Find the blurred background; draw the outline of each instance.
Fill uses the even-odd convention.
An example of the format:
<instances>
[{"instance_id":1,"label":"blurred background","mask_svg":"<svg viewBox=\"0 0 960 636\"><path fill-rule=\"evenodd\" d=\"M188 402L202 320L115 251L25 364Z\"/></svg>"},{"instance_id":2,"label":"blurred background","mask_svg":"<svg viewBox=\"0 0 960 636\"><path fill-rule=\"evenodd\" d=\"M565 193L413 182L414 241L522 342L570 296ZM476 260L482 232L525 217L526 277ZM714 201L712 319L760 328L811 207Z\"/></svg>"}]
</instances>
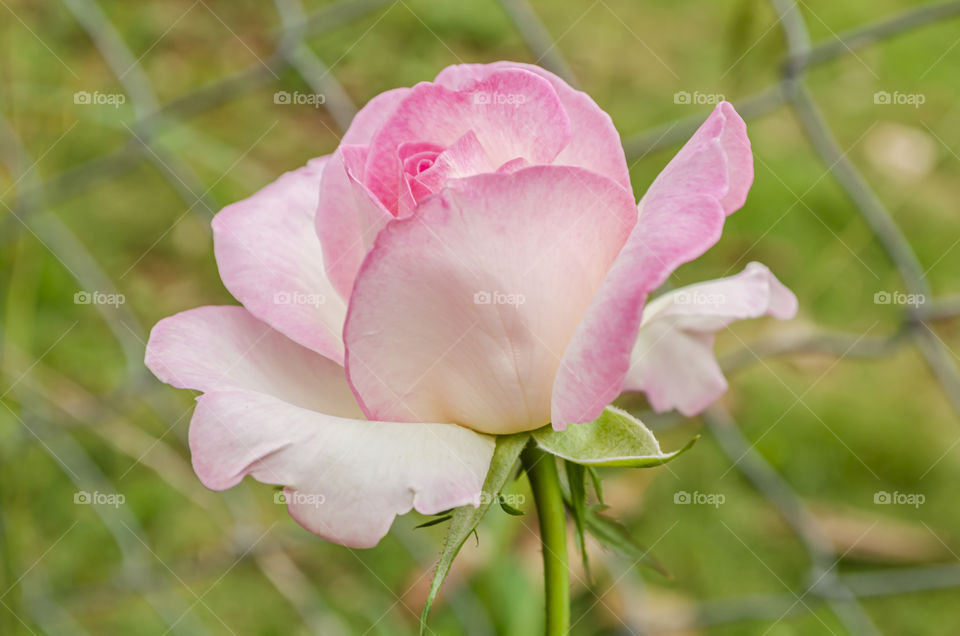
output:
<instances>
[{"instance_id":1,"label":"blurred background","mask_svg":"<svg viewBox=\"0 0 960 636\"><path fill-rule=\"evenodd\" d=\"M638 197L720 98L732 100L748 121L757 179L745 207L728 221L723 238L705 257L680 269L671 285L735 274L751 259L765 262L801 299L797 320L740 323L717 338L731 391L702 418L652 417L641 399L624 400L671 449L702 433L693 450L665 468L605 473L606 501L670 574L669 578L591 543L593 581L574 571L574 634L956 634L960 623L960 520L956 494L960 476L960 209L960 3L798 1L464 0L218 1L0 0L0 584L0 634L413 634L439 548L444 526L414 530L424 518L408 514L375 550L356 551L325 543L295 525L268 487L251 481L221 495L206 491L192 473L186 439L193 394L161 385L141 365L146 334L159 318L202 304L232 303L216 273L209 224L214 212L334 147L356 108L381 91L430 79L447 64L505 59L541 63L584 90L611 114L624 140ZM542 584L535 515L516 518L492 509L445 583L430 626L436 634L537 634L542 625ZM527 493L522 479L510 491Z\"/></svg>"}]
</instances>

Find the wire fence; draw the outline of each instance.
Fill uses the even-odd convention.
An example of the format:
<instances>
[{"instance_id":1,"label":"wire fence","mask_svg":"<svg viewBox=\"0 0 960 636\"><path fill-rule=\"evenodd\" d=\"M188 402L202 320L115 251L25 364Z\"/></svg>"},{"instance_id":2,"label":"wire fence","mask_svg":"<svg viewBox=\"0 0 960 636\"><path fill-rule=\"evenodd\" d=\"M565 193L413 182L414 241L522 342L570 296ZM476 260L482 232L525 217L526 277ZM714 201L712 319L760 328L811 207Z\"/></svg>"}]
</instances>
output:
<instances>
[{"instance_id":1,"label":"wire fence","mask_svg":"<svg viewBox=\"0 0 960 636\"><path fill-rule=\"evenodd\" d=\"M45 245L83 289L117 290L118 286L98 264L96 259L56 216L37 214L44 208L132 171L143 160L153 165L186 204L188 213L201 213L204 222L221 207L190 167L155 141L163 130L277 80L279 72L292 70L326 99L325 108L342 133L358 110L327 65L305 43L305 38L343 26L403 0L343 0L308 15L297 0L274 0L281 22L275 53L245 69L163 104L122 36L94 0L62 0L126 91L137 118L127 126L129 140L120 148L41 181L29 174L36 162L19 142L13 128L0 116L0 137L10 175L25 174L13 208L5 207L4 236L28 233ZM733 372L769 358L815 352L843 358L882 358L907 347L915 346L960 418L960 375L952 353L930 325L960 317L960 295L934 298L910 242L837 141L806 84L807 72L876 42L934 22L960 17L960 1L924 5L813 43L799 5L791 0L770 0L788 47L777 84L734 103L746 120L756 119L788 106L829 174L841 186L901 277L908 292L926 297L928 302L905 311L899 328L881 338L824 330L801 335L778 335L724 357L723 370ZM666 627L680 629L757 620L778 620L811 611L811 605L826 604L851 635L881 632L859 602L863 599L960 586L960 565L912 566L854 574L837 573L838 555L804 502L741 432L725 409L715 405L702 416L724 455L789 526L809 558L809 584L786 594L707 601ZM109 403L17 349L9 348L2 355L27 367L38 365L42 380L25 379L14 389L21 413L0 402L62 467L78 488L117 489L58 419L60 413L104 423L93 430L105 443L155 468L162 479L202 506L210 494L196 487L188 465L178 459L169 442L128 425L118 413L126 405L143 402L176 428L189 415L159 399L142 362L147 328L123 306L99 310L127 359L127 382ZM206 602L153 553L136 518L121 507L97 510L123 556L120 575L131 592L147 600L173 633L204 634L209 631L190 611ZM233 509L236 531L245 536L209 566L215 569L251 556L267 580L297 609L306 627L316 633L350 633L312 587L284 546L265 536L270 528L253 527L240 508ZM577 79L535 11L523 0L501 0L502 6L538 63L578 87ZM705 117L701 114L672 122L624 140L628 160L684 142ZM31 620L53 634L55 625L81 627L32 576L21 605ZM172 574L193 596L188 602L156 592L157 575ZM464 622L477 614L454 606L453 610ZM674 415L661 421L665 427L682 420ZM17 616L1 595L0 603Z\"/></svg>"}]
</instances>

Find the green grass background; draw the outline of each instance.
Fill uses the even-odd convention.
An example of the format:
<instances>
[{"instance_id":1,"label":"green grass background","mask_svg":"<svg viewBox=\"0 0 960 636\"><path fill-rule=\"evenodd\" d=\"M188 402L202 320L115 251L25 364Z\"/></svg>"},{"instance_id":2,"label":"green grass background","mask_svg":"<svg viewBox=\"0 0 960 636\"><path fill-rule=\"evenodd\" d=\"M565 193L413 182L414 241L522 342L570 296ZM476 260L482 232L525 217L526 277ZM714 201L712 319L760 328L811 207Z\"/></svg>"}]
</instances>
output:
<instances>
[{"instance_id":1,"label":"green grass background","mask_svg":"<svg viewBox=\"0 0 960 636\"><path fill-rule=\"evenodd\" d=\"M0 235L0 395L0 633L162 634L175 622L174 633L293 634L412 634L444 529L414 530L417 514L399 519L380 547L357 552L326 543L301 530L273 500L270 487L250 482L223 494L208 493L192 475L185 440L193 394L160 385L140 365L146 332L159 318L197 305L233 302L217 277L209 231L211 213L337 145L336 125L324 109L273 104L274 90L312 90L291 70L211 110L165 124L153 141L159 157L181 163L198 181L184 186L207 194L212 210L181 198L146 150L123 171L45 201L46 183L64 171L124 147L136 118L130 100L122 107L74 105L74 91L123 92L115 75L65 4L6 0L0 8L0 113L29 158L2 136ZM813 510L836 550L840 574L957 561L960 547L958 419L917 352L908 348L872 361L805 355L766 360L730 377L731 390L723 399L744 434ZM748 484L708 436L669 468L607 474L608 497L615 513L672 573L670 580L593 546L595 585L575 573L574 634L671 633L666 624L691 616L701 603L757 595L802 593L809 583L807 554L767 501ZM907 235L936 295L960 293L960 184L957 20L936 23L838 58L811 71L809 84L847 155L861 169ZM787 107L748 123L756 159L756 180L745 208L729 219L723 238L705 257L678 270L674 285L732 274L752 259L767 264L800 297L800 316L789 325L757 320L720 335L716 350L727 353L769 335L827 328L873 337L896 331L903 308L873 304L876 291L904 291L902 282L855 209L812 150ZM611 115L624 138L707 108L673 103L681 89L741 98L776 81L785 46L772 9L760 0L532 1L533 6L586 91ZM535 60L498 2L404 0L306 40L358 105L389 88L429 79L449 63ZM280 20L271 2L100 2L163 104L270 57ZM446 584L431 623L435 633L537 634L542 620L536 523L529 504L520 520L492 510ZM960 620L956 589L865 599L862 605L876 624L889 634L955 634ZM774 634L843 633L835 616L810 594L788 618L747 620L677 633ZM811 2L801 4L814 41L917 4L903 0ZM677 149L670 147L631 163L638 197ZM76 490L124 493L127 502L118 509L73 505ZM77 290L120 291L127 299L119 309L73 304ZM660 431L664 447L676 447L704 428L697 418ZM725 494L720 508L674 505L677 490ZM921 507L873 505L876 490L924 494ZM879 90L924 94L923 106L876 105L872 95ZM914 175L889 166L889 140L907 139ZM960 340L956 321L935 326L957 363ZM522 479L510 488L527 494Z\"/></svg>"}]
</instances>

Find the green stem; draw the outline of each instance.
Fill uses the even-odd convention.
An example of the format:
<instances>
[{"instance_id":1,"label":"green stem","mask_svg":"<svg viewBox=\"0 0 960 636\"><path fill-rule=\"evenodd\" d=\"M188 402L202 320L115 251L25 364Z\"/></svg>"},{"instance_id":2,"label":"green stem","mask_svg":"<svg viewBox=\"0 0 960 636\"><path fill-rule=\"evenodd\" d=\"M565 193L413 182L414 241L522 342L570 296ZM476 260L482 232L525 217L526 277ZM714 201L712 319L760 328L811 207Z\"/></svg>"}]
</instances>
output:
<instances>
[{"instance_id":1,"label":"green stem","mask_svg":"<svg viewBox=\"0 0 960 636\"><path fill-rule=\"evenodd\" d=\"M555 459L534 445L530 445L522 453L521 460L530 482L536 506L540 529L544 567L546 608L546 636L563 636L569 631L570 613L569 577L565 511Z\"/></svg>"}]
</instances>

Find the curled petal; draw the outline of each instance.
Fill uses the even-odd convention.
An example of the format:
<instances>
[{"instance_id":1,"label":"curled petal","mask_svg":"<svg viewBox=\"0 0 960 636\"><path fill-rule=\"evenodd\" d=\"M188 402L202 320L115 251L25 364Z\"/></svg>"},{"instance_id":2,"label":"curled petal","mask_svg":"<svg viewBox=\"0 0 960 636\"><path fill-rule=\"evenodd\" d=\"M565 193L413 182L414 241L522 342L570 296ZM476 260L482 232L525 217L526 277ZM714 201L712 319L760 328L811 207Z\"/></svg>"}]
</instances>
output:
<instances>
[{"instance_id":1,"label":"curled petal","mask_svg":"<svg viewBox=\"0 0 960 636\"><path fill-rule=\"evenodd\" d=\"M431 192L438 192L450 180L495 171L498 167L492 162L473 131L469 131L455 143L440 153L431 167L419 175L417 181L422 184ZM523 161L522 157L515 160Z\"/></svg>"},{"instance_id":2,"label":"curled petal","mask_svg":"<svg viewBox=\"0 0 960 636\"><path fill-rule=\"evenodd\" d=\"M313 159L304 167L286 174L245 200L227 206L212 220L215 254L221 278L229 291L255 316L293 340L338 362L343 361L342 327L346 311L345 303L335 290L324 268L321 244L313 230L321 173L328 158Z\"/></svg>"},{"instance_id":3,"label":"curled petal","mask_svg":"<svg viewBox=\"0 0 960 636\"><path fill-rule=\"evenodd\" d=\"M769 315L782 320L792 318L797 312L797 299L764 265L752 262L738 275L681 288L667 293L648 305L632 354L631 367L624 382L624 391L644 391L655 410L662 412L673 408L688 416L696 415L725 393L727 385L713 353L714 334L735 321Z\"/></svg>"},{"instance_id":4,"label":"curled petal","mask_svg":"<svg viewBox=\"0 0 960 636\"><path fill-rule=\"evenodd\" d=\"M691 138L664 169L645 194L643 207L656 205L656 201L661 198L675 198L685 192L696 192L717 198L727 216L742 207L754 177L753 158L745 123L730 103L724 101L717 105L712 113Z\"/></svg>"},{"instance_id":5,"label":"curled petal","mask_svg":"<svg viewBox=\"0 0 960 636\"><path fill-rule=\"evenodd\" d=\"M431 165L421 172L406 177L408 187L401 186L398 217L402 218L408 216L419 200L440 191L450 180L486 173L496 172L497 168L492 162L473 131L469 131L454 144L434 154ZM526 162L521 157L513 161Z\"/></svg>"},{"instance_id":6,"label":"curled petal","mask_svg":"<svg viewBox=\"0 0 960 636\"><path fill-rule=\"evenodd\" d=\"M375 422L337 417L304 409L262 394L243 391L214 391L200 397L190 428L189 442L195 471L206 486L217 491L230 488L249 475L261 482L284 485L285 499L291 516L306 529L330 541L356 548L373 547L387 533L395 516L414 509L428 515L462 505L479 505L482 486L494 449L494 439L451 424Z\"/></svg>"}]
</instances>

